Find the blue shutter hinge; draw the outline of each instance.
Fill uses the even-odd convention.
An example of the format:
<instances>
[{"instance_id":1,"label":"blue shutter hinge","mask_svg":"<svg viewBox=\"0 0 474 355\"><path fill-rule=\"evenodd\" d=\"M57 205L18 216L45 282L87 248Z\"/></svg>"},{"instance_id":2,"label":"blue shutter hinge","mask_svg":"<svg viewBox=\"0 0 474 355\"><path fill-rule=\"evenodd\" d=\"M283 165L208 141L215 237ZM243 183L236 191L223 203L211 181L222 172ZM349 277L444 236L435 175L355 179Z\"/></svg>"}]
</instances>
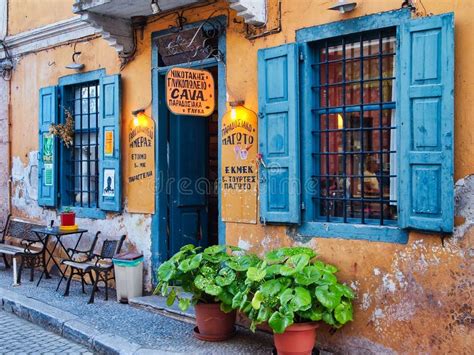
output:
<instances>
[{"instance_id":1,"label":"blue shutter hinge","mask_svg":"<svg viewBox=\"0 0 474 355\"><path fill-rule=\"evenodd\" d=\"M264 114L263 112L259 112L258 115L259 118L262 119L263 119L265 115Z\"/></svg>"},{"instance_id":2,"label":"blue shutter hinge","mask_svg":"<svg viewBox=\"0 0 474 355\"><path fill-rule=\"evenodd\" d=\"M299 55L299 59L300 61L304 61L305 59L304 53L302 52L300 52Z\"/></svg>"},{"instance_id":3,"label":"blue shutter hinge","mask_svg":"<svg viewBox=\"0 0 474 355\"><path fill-rule=\"evenodd\" d=\"M301 204L301 210L305 210L305 204L303 201Z\"/></svg>"}]
</instances>

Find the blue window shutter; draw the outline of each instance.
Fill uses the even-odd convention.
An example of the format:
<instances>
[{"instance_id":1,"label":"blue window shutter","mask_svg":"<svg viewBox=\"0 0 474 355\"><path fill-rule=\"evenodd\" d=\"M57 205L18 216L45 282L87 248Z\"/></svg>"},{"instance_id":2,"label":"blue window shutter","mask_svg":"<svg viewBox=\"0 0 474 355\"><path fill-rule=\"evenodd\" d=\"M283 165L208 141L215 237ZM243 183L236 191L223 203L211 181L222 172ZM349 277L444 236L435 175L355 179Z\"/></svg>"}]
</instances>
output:
<instances>
[{"instance_id":1,"label":"blue window shutter","mask_svg":"<svg viewBox=\"0 0 474 355\"><path fill-rule=\"evenodd\" d=\"M122 204L121 187L121 141L120 137L121 115L121 80L120 75L102 76L100 80L99 131L99 208L106 211L121 211ZM113 132L113 152L110 156L104 154L106 132Z\"/></svg>"},{"instance_id":2,"label":"blue window shutter","mask_svg":"<svg viewBox=\"0 0 474 355\"><path fill-rule=\"evenodd\" d=\"M260 217L262 222L287 223L300 223L301 213L300 198L300 147L298 101L298 48L296 44L289 44L281 46L258 51L259 112L259 150L265 163L260 165Z\"/></svg>"},{"instance_id":3,"label":"blue window shutter","mask_svg":"<svg viewBox=\"0 0 474 355\"><path fill-rule=\"evenodd\" d=\"M57 180L58 176L57 172L58 166L58 145L57 138L49 135L49 128L51 124L56 124L58 119L58 90L55 85L50 87L45 87L40 89L39 98L39 142L38 165L38 204L42 206L53 207L57 206L58 182Z\"/></svg>"},{"instance_id":4,"label":"blue window shutter","mask_svg":"<svg viewBox=\"0 0 474 355\"><path fill-rule=\"evenodd\" d=\"M401 227L440 232L449 232L453 231L454 207L453 160L454 108L454 19L452 13L408 21L400 27L400 49L399 62L400 78L398 86L399 90L399 118L400 122L399 155L400 172L399 191L399 216Z\"/></svg>"}]
</instances>

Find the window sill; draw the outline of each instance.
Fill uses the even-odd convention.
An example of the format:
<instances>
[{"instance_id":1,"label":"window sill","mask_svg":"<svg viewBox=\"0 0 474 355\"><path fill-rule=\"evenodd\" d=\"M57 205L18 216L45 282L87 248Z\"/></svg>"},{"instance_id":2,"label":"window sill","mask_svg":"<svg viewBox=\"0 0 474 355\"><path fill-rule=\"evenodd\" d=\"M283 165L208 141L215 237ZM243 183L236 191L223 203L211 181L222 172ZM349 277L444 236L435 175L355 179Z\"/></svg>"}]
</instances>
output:
<instances>
[{"instance_id":1,"label":"window sill","mask_svg":"<svg viewBox=\"0 0 474 355\"><path fill-rule=\"evenodd\" d=\"M100 219L106 219L106 212L100 209L96 208L71 207L68 207L74 212L75 212L77 218L81 218ZM57 212L63 212L66 208L67 207L63 207Z\"/></svg>"},{"instance_id":2,"label":"window sill","mask_svg":"<svg viewBox=\"0 0 474 355\"><path fill-rule=\"evenodd\" d=\"M360 224L349 224L325 222L307 222L297 229L297 233L300 235L309 237L330 238L336 238L360 240L365 240L377 242L384 242L406 244L408 241L408 233L407 231L395 226L384 226Z\"/></svg>"}]
</instances>

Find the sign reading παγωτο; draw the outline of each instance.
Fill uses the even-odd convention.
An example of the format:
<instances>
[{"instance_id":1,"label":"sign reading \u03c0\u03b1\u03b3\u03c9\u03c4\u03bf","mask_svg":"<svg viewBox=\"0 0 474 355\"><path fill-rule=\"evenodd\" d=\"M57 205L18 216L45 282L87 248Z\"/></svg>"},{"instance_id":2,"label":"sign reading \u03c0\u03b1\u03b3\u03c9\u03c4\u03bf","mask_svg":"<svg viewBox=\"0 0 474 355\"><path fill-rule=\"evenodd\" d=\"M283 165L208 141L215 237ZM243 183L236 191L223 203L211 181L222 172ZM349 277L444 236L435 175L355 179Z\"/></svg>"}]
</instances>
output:
<instances>
[{"instance_id":1,"label":"sign reading \u03c0\u03b1\u03b3\u03c9\u03c4\u03bf","mask_svg":"<svg viewBox=\"0 0 474 355\"><path fill-rule=\"evenodd\" d=\"M173 68L166 74L166 99L169 110L176 115L203 116L209 116L214 112L215 104L215 91L214 80L212 74L205 70L199 70L184 68Z\"/></svg>"},{"instance_id":2,"label":"sign reading \u03c0\u03b1\u03b3\u03c9\u03c4\u03bf","mask_svg":"<svg viewBox=\"0 0 474 355\"><path fill-rule=\"evenodd\" d=\"M227 222L249 223L254 224L257 222L257 192L258 184L257 147L257 117L255 113L240 106L233 115L229 112L225 114L222 120L221 134L222 138L221 143L222 147L221 152L222 159L221 170L222 181L221 182L222 200L221 204L222 212L222 219Z\"/></svg>"}]
</instances>

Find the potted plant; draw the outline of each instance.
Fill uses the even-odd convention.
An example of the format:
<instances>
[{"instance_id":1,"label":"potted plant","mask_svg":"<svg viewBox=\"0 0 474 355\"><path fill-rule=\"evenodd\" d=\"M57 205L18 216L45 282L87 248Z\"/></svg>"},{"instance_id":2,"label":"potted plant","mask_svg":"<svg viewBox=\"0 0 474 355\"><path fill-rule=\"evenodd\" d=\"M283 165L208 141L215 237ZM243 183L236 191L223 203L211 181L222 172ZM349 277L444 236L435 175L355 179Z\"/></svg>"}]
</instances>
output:
<instances>
[{"instance_id":1,"label":"potted plant","mask_svg":"<svg viewBox=\"0 0 474 355\"><path fill-rule=\"evenodd\" d=\"M66 208L60 213L60 216L61 226L66 227L71 227L75 226L75 213L70 207Z\"/></svg>"},{"instance_id":2,"label":"potted plant","mask_svg":"<svg viewBox=\"0 0 474 355\"><path fill-rule=\"evenodd\" d=\"M316 338L317 321L323 321L333 327L338 328L352 320L352 300L354 296L353 291L345 285L338 282L335 274L338 270L335 266L327 264L315 258L316 254L312 249L301 247L276 249L266 254L264 259L257 265L248 268L246 274L245 289L234 296L233 301L233 307L239 309L245 313L251 321L251 330L255 331L257 325L267 321L274 333L274 339L278 354L311 354Z\"/></svg>"},{"instance_id":3,"label":"potted plant","mask_svg":"<svg viewBox=\"0 0 474 355\"><path fill-rule=\"evenodd\" d=\"M195 336L201 340L214 341L221 341L232 337L235 332L236 311L232 307L232 300L236 294L242 291L245 286L244 282L248 268L253 265L257 265L259 260L256 256L248 255L236 255L235 252L242 253L240 248L218 245L209 247L201 251L201 247L196 247L192 245L187 245L160 266L157 273L158 281L155 293L167 297L167 305L171 306L176 300L180 309L186 311L191 305L195 305L196 320L197 326L194 331ZM180 291L184 291L192 295L187 297ZM231 253L226 253L229 248Z\"/></svg>"}]
</instances>

